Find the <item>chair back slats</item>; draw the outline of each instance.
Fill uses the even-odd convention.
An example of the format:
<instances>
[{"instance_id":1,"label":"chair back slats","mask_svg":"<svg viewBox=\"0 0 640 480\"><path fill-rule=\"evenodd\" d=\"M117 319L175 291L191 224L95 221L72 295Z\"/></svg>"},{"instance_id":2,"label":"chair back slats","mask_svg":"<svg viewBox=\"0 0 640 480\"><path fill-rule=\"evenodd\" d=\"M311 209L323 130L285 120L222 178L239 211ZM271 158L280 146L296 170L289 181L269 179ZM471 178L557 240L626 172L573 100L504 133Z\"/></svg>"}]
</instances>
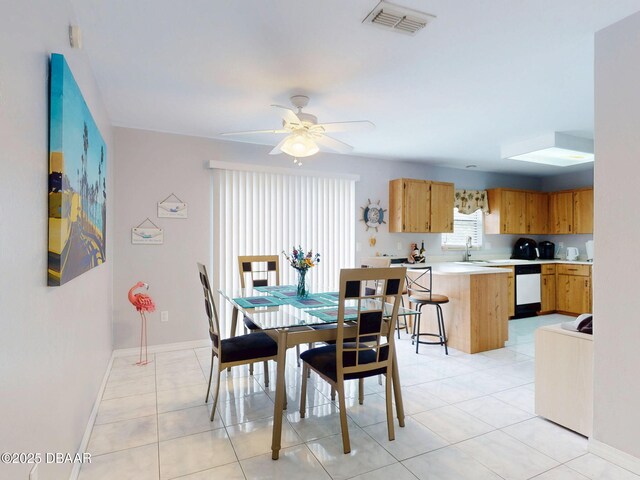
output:
<instances>
[{"instance_id":1,"label":"chair back slats","mask_svg":"<svg viewBox=\"0 0 640 480\"><path fill-rule=\"evenodd\" d=\"M394 348L393 338L402 291L404 287L406 268L361 268L359 269L342 269L340 276L340 296L338 308L337 339L336 345L337 353L337 376L388 367ZM350 331L347 341L344 330L347 323L356 323L355 339ZM376 288L370 288L373 283Z\"/></svg>"},{"instance_id":2,"label":"chair back slats","mask_svg":"<svg viewBox=\"0 0 640 480\"><path fill-rule=\"evenodd\" d=\"M409 297L416 293L422 296L427 296L430 302L432 298L432 266L428 266L424 268L420 268L419 272L415 270L408 272L406 280L407 284L407 290Z\"/></svg>"},{"instance_id":3,"label":"chair back slats","mask_svg":"<svg viewBox=\"0 0 640 480\"><path fill-rule=\"evenodd\" d=\"M203 264L199 263L198 262L199 276L203 290L205 305L205 312L206 312L209 324L209 333L212 343L212 347L215 353L219 355L220 345L220 333L219 320L217 311L211 290L209 279L206 268Z\"/></svg>"},{"instance_id":4,"label":"chair back slats","mask_svg":"<svg viewBox=\"0 0 640 480\"><path fill-rule=\"evenodd\" d=\"M280 284L279 273L279 259L278 255L255 255L253 256L239 256L238 260L241 288L257 287L262 286L275 286Z\"/></svg>"}]
</instances>

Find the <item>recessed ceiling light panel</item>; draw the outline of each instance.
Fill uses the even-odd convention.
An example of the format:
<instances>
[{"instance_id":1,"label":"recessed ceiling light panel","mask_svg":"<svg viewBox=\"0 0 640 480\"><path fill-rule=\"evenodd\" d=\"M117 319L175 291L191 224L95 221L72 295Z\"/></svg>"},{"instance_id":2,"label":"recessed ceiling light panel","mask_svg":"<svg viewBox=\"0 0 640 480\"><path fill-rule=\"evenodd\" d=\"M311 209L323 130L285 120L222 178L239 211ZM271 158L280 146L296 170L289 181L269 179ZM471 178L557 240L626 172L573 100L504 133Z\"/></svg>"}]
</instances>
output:
<instances>
[{"instance_id":1,"label":"recessed ceiling light panel","mask_svg":"<svg viewBox=\"0 0 640 480\"><path fill-rule=\"evenodd\" d=\"M593 140L555 132L555 133L517 144L510 145L502 148L502 158L530 162L561 167L571 166L594 161L593 146Z\"/></svg>"}]
</instances>

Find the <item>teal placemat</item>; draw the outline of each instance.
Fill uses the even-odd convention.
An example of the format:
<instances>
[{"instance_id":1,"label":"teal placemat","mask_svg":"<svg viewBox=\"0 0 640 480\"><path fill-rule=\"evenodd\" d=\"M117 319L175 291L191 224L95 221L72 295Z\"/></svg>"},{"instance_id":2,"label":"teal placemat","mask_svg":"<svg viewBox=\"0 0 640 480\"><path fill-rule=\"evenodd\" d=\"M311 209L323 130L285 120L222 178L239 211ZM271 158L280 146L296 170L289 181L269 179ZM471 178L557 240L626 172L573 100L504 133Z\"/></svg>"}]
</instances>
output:
<instances>
[{"instance_id":1,"label":"teal placemat","mask_svg":"<svg viewBox=\"0 0 640 480\"><path fill-rule=\"evenodd\" d=\"M339 292L324 292L320 294L336 302L339 300L340 294Z\"/></svg>"},{"instance_id":2,"label":"teal placemat","mask_svg":"<svg viewBox=\"0 0 640 480\"><path fill-rule=\"evenodd\" d=\"M273 293L273 295L279 298L288 300L287 301L287 303L289 303L289 299L296 298L297 298L297 288L293 286L293 289L289 290L284 290L276 292Z\"/></svg>"},{"instance_id":3,"label":"teal placemat","mask_svg":"<svg viewBox=\"0 0 640 480\"><path fill-rule=\"evenodd\" d=\"M234 298L233 301L243 308L248 308L267 307L283 305L286 302L282 299L272 296L254 296L252 297L244 297Z\"/></svg>"},{"instance_id":4,"label":"teal placemat","mask_svg":"<svg viewBox=\"0 0 640 480\"><path fill-rule=\"evenodd\" d=\"M278 292L295 291L297 287L294 285L279 285L277 286L266 286L254 287L255 290L261 292L270 293L276 295Z\"/></svg>"},{"instance_id":5,"label":"teal placemat","mask_svg":"<svg viewBox=\"0 0 640 480\"><path fill-rule=\"evenodd\" d=\"M293 296L283 300L286 302L286 303L300 309L307 309L319 307L334 306L336 301L327 297L322 294L310 294L306 297L301 297Z\"/></svg>"},{"instance_id":6,"label":"teal placemat","mask_svg":"<svg viewBox=\"0 0 640 480\"><path fill-rule=\"evenodd\" d=\"M307 313L318 318L327 323L336 322L338 317L338 310L337 306L332 308L325 308L310 310ZM350 308L348 307L344 309L345 320L356 320L358 311L356 308Z\"/></svg>"}]
</instances>

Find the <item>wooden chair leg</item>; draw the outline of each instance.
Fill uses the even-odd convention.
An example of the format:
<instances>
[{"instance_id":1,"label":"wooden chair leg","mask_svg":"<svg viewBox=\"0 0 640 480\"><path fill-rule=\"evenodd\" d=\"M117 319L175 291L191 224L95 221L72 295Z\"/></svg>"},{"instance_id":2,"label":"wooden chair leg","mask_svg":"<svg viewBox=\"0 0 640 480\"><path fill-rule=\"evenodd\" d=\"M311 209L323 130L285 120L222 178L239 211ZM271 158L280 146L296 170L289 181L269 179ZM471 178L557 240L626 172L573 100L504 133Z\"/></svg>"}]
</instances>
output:
<instances>
[{"instance_id":1,"label":"wooden chair leg","mask_svg":"<svg viewBox=\"0 0 640 480\"><path fill-rule=\"evenodd\" d=\"M334 386L332 384L331 387L331 401L335 401L336 395L336 390Z\"/></svg>"},{"instance_id":2,"label":"wooden chair leg","mask_svg":"<svg viewBox=\"0 0 640 480\"><path fill-rule=\"evenodd\" d=\"M265 384L265 388L268 388L269 386L269 378L268 361L264 361L264 370Z\"/></svg>"},{"instance_id":3,"label":"wooden chair leg","mask_svg":"<svg viewBox=\"0 0 640 480\"><path fill-rule=\"evenodd\" d=\"M308 365L304 363L303 367L302 380L301 386L300 401L300 418L304 418L306 414L306 406L307 386L307 382L308 374L310 369Z\"/></svg>"},{"instance_id":4,"label":"wooden chair leg","mask_svg":"<svg viewBox=\"0 0 640 480\"><path fill-rule=\"evenodd\" d=\"M215 388L215 394L213 399L212 410L210 417L210 421L213 421L215 414L219 395L220 379L221 367L219 366L217 373L217 380Z\"/></svg>"},{"instance_id":5,"label":"wooden chair leg","mask_svg":"<svg viewBox=\"0 0 640 480\"><path fill-rule=\"evenodd\" d=\"M214 361L214 356L212 351L211 357L210 374L209 376L208 387L205 399L205 403L209 402L208 401L211 387L211 383L213 371Z\"/></svg>"},{"instance_id":6,"label":"wooden chair leg","mask_svg":"<svg viewBox=\"0 0 640 480\"><path fill-rule=\"evenodd\" d=\"M361 405L364 403L364 378L360 378L359 380L358 387L358 392L359 396L358 397L360 406Z\"/></svg>"},{"instance_id":7,"label":"wooden chair leg","mask_svg":"<svg viewBox=\"0 0 640 480\"><path fill-rule=\"evenodd\" d=\"M252 376L254 374L253 363L249 364L249 374Z\"/></svg>"},{"instance_id":8,"label":"wooden chair leg","mask_svg":"<svg viewBox=\"0 0 640 480\"><path fill-rule=\"evenodd\" d=\"M343 443L343 450L345 454L350 453L350 443L347 420L346 411L346 406L344 386L344 382L342 382L337 385L337 390L339 399L340 419L342 435Z\"/></svg>"},{"instance_id":9,"label":"wooden chair leg","mask_svg":"<svg viewBox=\"0 0 640 480\"><path fill-rule=\"evenodd\" d=\"M300 359L300 344L296 345L296 357L297 367L299 367L301 366Z\"/></svg>"},{"instance_id":10,"label":"wooden chair leg","mask_svg":"<svg viewBox=\"0 0 640 480\"><path fill-rule=\"evenodd\" d=\"M385 382L386 386L386 390L385 394L386 398L386 407L387 421L389 440L391 441L395 439L395 435L393 419L392 391L392 368L388 366L387 370Z\"/></svg>"}]
</instances>

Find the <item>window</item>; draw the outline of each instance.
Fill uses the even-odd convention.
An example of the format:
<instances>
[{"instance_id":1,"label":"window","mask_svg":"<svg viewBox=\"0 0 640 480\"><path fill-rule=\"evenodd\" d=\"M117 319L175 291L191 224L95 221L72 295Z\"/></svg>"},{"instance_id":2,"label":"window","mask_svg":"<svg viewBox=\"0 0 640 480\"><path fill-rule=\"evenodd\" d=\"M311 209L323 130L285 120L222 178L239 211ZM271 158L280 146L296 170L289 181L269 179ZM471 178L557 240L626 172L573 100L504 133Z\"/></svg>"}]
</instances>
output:
<instances>
[{"instance_id":1,"label":"window","mask_svg":"<svg viewBox=\"0 0 640 480\"><path fill-rule=\"evenodd\" d=\"M457 208L454 208L454 233L442 234L442 249L464 249L469 236L472 240L471 244L473 248L479 248L482 244L483 218L483 212L480 210L468 215L459 213Z\"/></svg>"}]
</instances>

